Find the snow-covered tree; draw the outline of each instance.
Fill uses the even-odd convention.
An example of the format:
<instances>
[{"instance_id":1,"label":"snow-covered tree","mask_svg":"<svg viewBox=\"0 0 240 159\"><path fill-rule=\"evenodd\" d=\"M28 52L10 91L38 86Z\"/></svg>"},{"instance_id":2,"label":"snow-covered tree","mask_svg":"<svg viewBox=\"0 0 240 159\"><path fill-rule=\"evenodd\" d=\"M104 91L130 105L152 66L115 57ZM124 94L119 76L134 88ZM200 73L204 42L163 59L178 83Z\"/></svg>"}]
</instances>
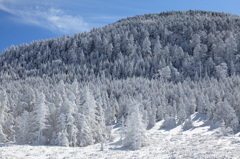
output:
<instances>
[{"instance_id":1,"label":"snow-covered tree","mask_svg":"<svg viewBox=\"0 0 240 159\"><path fill-rule=\"evenodd\" d=\"M161 78L164 80L167 80L171 78L171 70L169 66L167 66L163 68L159 70L158 69L158 74L160 77Z\"/></svg>"},{"instance_id":2,"label":"snow-covered tree","mask_svg":"<svg viewBox=\"0 0 240 159\"><path fill-rule=\"evenodd\" d=\"M46 95L42 92L38 93L37 91L37 98L35 104L35 110L32 112L31 117L31 133L34 141L38 143L42 143L46 142L46 139L44 135L44 130L45 130L49 127L48 123L48 119L47 118L49 114L49 110L45 102L46 101L45 96Z\"/></svg>"},{"instance_id":3,"label":"snow-covered tree","mask_svg":"<svg viewBox=\"0 0 240 159\"><path fill-rule=\"evenodd\" d=\"M2 126L4 126L7 119L7 114L8 116L7 111L8 110L7 103L7 95L5 90L0 90L0 130L1 128L0 133L0 142L8 141L7 140L7 134L4 133L6 132L2 129L5 128Z\"/></svg>"},{"instance_id":4,"label":"snow-covered tree","mask_svg":"<svg viewBox=\"0 0 240 159\"><path fill-rule=\"evenodd\" d=\"M216 71L218 79L219 78L226 78L227 74L227 70L228 68L226 63L221 63L220 65L216 66Z\"/></svg>"},{"instance_id":5,"label":"snow-covered tree","mask_svg":"<svg viewBox=\"0 0 240 159\"><path fill-rule=\"evenodd\" d=\"M142 147L147 145L148 143L148 139L145 133L145 129L144 125L142 121L142 115L139 109L141 103L134 101L133 100L130 106L126 122L125 137L123 141L123 146L135 150L139 149Z\"/></svg>"},{"instance_id":6,"label":"snow-covered tree","mask_svg":"<svg viewBox=\"0 0 240 159\"><path fill-rule=\"evenodd\" d=\"M157 37L157 40L154 46L154 55L159 55L161 52L162 47L159 40L159 37Z\"/></svg>"},{"instance_id":7,"label":"snow-covered tree","mask_svg":"<svg viewBox=\"0 0 240 159\"><path fill-rule=\"evenodd\" d=\"M16 120L18 131L16 132L18 132L16 137L18 142L23 143L28 143L30 142L28 136L29 138L30 124L30 119L29 112L25 111L24 111L22 115L20 117L16 118Z\"/></svg>"},{"instance_id":8,"label":"snow-covered tree","mask_svg":"<svg viewBox=\"0 0 240 159\"><path fill-rule=\"evenodd\" d=\"M87 119L84 114L81 114L80 120L81 128L80 128L78 133L79 137L78 138L79 142L79 146L82 146L80 147L90 145L94 143L94 139L93 139L91 127L88 124Z\"/></svg>"},{"instance_id":9,"label":"snow-covered tree","mask_svg":"<svg viewBox=\"0 0 240 159\"><path fill-rule=\"evenodd\" d=\"M85 87L82 93L81 106L81 120L82 120L79 125L80 125L79 131L81 132L81 137L80 144L81 146L85 146L91 144L95 142L100 142L103 140L104 140L106 133L104 120L102 115L101 117L100 113L102 112L100 106L98 106L94 97L89 89L88 85L87 87Z\"/></svg>"},{"instance_id":10,"label":"snow-covered tree","mask_svg":"<svg viewBox=\"0 0 240 159\"><path fill-rule=\"evenodd\" d=\"M216 123L221 121L223 120L226 126L227 127L231 127L235 132L237 129L239 124L239 120L237 116L236 117L235 112L232 107L228 104L227 100L225 100L222 102L217 103L216 110L215 115L214 113L213 121ZM217 123L219 124L221 123Z\"/></svg>"},{"instance_id":11,"label":"snow-covered tree","mask_svg":"<svg viewBox=\"0 0 240 159\"><path fill-rule=\"evenodd\" d=\"M5 134L6 134L9 141L11 141L15 142L15 138L16 136L14 126L15 128L14 118L12 114L8 113L7 116L5 123L4 122Z\"/></svg>"},{"instance_id":12,"label":"snow-covered tree","mask_svg":"<svg viewBox=\"0 0 240 159\"><path fill-rule=\"evenodd\" d=\"M174 127L176 126L176 118L174 117L169 117L168 113L164 118L164 121L162 125L161 124L161 128L166 128L171 127L169 128Z\"/></svg>"},{"instance_id":13,"label":"snow-covered tree","mask_svg":"<svg viewBox=\"0 0 240 159\"><path fill-rule=\"evenodd\" d=\"M62 132L64 129L64 133L68 133L68 140L70 145L68 146L72 146L76 145L77 139L76 140L77 131L77 127L75 125L74 112L75 103L69 101L67 97L62 104L61 109L61 118Z\"/></svg>"},{"instance_id":14,"label":"snow-covered tree","mask_svg":"<svg viewBox=\"0 0 240 159\"><path fill-rule=\"evenodd\" d=\"M68 136L68 132L67 134L66 130L63 131L58 133L58 139L57 137L58 145L68 147L69 145Z\"/></svg>"},{"instance_id":15,"label":"snow-covered tree","mask_svg":"<svg viewBox=\"0 0 240 159\"><path fill-rule=\"evenodd\" d=\"M121 138L120 139L123 144L123 140L125 135L125 120L123 116L122 115L121 122L121 130L120 134Z\"/></svg>"},{"instance_id":16,"label":"snow-covered tree","mask_svg":"<svg viewBox=\"0 0 240 159\"><path fill-rule=\"evenodd\" d=\"M143 54L151 54L151 48L150 45L151 47L151 42L150 42L148 37L145 37L145 38L142 45Z\"/></svg>"},{"instance_id":17,"label":"snow-covered tree","mask_svg":"<svg viewBox=\"0 0 240 159\"><path fill-rule=\"evenodd\" d=\"M193 123L190 115L185 121L183 125L183 129L188 129L193 128Z\"/></svg>"},{"instance_id":18,"label":"snow-covered tree","mask_svg":"<svg viewBox=\"0 0 240 159\"><path fill-rule=\"evenodd\" d=\"M5 122L7 106L6 103L7 105L7 98L6 91L4 90L0 90L0 125L4 123Z\"/></svg>"},{"instance_id":19,"label":"snow-covered tree","mask_svg":"<svg viewBox=\"0 0 240 159\"><path fill-rule=\"evenodd\" d=\"M183 102L183 99L181 98L179 99L179 103L178 110L179 108L177 115L178 119L178 123L180 123L180 124L184 122L186 118L185 106Z\"/></svg>"},{"instance_id":20,"label":"snow-covered tree","mask_svg":"<svg viewBox=\"0 0 240 159\"><path fill-rule=\"evenodd\" d=\"M3 132L1 124L0 127L0 143L4 143L8 141L5 134Z\"/></svg>"}]
</instances>

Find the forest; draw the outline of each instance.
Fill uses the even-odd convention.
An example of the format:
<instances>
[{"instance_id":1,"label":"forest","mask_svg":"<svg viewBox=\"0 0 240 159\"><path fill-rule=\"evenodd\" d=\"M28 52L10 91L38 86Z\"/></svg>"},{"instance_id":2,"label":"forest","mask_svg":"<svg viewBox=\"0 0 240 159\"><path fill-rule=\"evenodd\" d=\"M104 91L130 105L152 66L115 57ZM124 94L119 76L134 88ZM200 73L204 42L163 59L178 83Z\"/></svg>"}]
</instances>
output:
<instances>
[{"instance_id":1,"label":"forest","mask_svg":"<svg viewBox=\"0 0 240 159\"><path fill-rule=\"evenodd\" d=\"M120 124L123 130L123 146L135 149L147 145L144 135L144 131L154 126L156 122L164 120L164 127L173 127L180 124L187 126L192 125L188 117L196 112L206 114L209 120L215 124L222 127L229 133L239 132L240 108L240 17L236 15L215 12L199 11L190 11L181 12L174 11L157 14L146 14L124 19L100 28L95 28L88 32L46 40L36 41L18 46L11 46L0 55L0 142L13 142L27 144L35 144L67 146L85 146L111 140L111 130L113 125Z\"/></svg>"}]
</instances>

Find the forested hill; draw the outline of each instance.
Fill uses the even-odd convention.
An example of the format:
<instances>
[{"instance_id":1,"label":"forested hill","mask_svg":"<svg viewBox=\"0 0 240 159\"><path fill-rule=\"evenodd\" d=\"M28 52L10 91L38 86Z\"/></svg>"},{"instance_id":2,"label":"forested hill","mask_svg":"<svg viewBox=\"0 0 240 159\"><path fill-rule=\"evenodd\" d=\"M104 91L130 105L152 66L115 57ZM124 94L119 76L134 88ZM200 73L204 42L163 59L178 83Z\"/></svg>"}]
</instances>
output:
<instances>
[{"instance_id":1,"label":"forested hill","mask_svg":"<svg viewBox=\"0 0 240 159\"><path fill-rule=\"evenodd\" d=\"M57 80L72 81L71 79L86 80L92 79L92 77L104 76L108 78L123 79L130 77L142 77L150 79L157 76L165 76L172 81L181 81L188 77L192 79L197 79L205 76L216 77L236 75L240 74L240 16L223 13L200 11L190 11L183 12L166 12L158 14L149 14L127 18L101 28L93 29L89 32L79 33L71 37L65 36L59 38L47 40L35 41L29 44L21 45L17 47L13 46L3 52L0 57L0 67L1 79L21 79L38 76L43 77L53 77Z\"/></svg>"},{"instance_id":2,"label":"forested hill","mask_svg":"<svg viewBox=\"0 0 240 159\"><path fill-rule=\"evenodd\" d=\"M196 112L205 114L217 127L219 126L224 135L239 132L240 112L240 16L222 13L198 11L188 11L186 12L168 12L157 14L151 14L124 19L110 25L87 32L55 39L37 41L17 47L11 46L9 50L5 50L0 56L0 143L11 142L27 144L47 144L65 146L85 146L104 141L112 141L110 125L121 124L122 146L136 149L148 145L148 141L144 133L145 129L153 127L157 121L164 120L162 128L172 128L178 125L189 128L194 127L190 116Z\"/></svg>"}]
</instances>

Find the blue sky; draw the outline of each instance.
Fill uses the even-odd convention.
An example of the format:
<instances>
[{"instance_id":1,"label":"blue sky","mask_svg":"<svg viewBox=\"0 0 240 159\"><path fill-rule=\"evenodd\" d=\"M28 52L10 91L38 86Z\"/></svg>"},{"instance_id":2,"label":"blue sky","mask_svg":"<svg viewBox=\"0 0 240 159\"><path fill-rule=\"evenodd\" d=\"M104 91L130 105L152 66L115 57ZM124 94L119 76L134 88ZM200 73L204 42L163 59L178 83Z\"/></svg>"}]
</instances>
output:
<instances>
[{"instance_id":1,"label":"blue sky","mask_svg":"<svg viewBox=\"0 0 240 159\"><path fill-rule=\"evenodd\" d=\"M112 23L120 19L137 15L141 15L147 13L159 13L165 11L170 11L174 10L181 11L192 9L215 11L231 13L240 15L240 0L160 0L0 0L0 52L13 45L17 46L21 44L28 43L32 41L51 38L60 37L65 33L71 35L81 32L91 30L94 26L95 28Z\"/></svg>"}]
</instances>

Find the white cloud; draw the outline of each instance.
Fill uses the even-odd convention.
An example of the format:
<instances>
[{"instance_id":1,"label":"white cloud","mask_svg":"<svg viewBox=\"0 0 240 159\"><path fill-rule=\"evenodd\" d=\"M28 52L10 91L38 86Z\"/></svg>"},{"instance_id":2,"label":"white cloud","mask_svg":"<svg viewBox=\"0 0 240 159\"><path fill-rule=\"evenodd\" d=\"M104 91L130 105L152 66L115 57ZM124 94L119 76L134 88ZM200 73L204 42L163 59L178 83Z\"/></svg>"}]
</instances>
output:
<instances>
[{"instance_id":1,"label":"white cloud","mask_svg":"<svg viewBox=\"0 0 240 159\"><path fill-rule=\"evenodd\" d=\"M27 0L22 0L20 3L19 0L0 0L0 9L13 15L13 17L16 22L34 25L36 25L43 28L51 30L52 32L59 33L71 34L85 31L89 30L89 24L84 21L82 17L78 16L74 16L60 9L57 9L44 4L37 3L33 3L33 1Z\"/></svg>"},{"instance_id":2,"label":"white cloud","mask_svg":"<svg viewBox=\"0 0 240 159\"><path fill-rule=\"evenodd\" d=\"M98 20L96 19L100 20L98 19L103 20L112 21L116 21L123 18L124 17L126 16L109 16L103 15L105 16L95 16L91 17L91 19L95 19Z\"/></svg>"}]
</instances>

